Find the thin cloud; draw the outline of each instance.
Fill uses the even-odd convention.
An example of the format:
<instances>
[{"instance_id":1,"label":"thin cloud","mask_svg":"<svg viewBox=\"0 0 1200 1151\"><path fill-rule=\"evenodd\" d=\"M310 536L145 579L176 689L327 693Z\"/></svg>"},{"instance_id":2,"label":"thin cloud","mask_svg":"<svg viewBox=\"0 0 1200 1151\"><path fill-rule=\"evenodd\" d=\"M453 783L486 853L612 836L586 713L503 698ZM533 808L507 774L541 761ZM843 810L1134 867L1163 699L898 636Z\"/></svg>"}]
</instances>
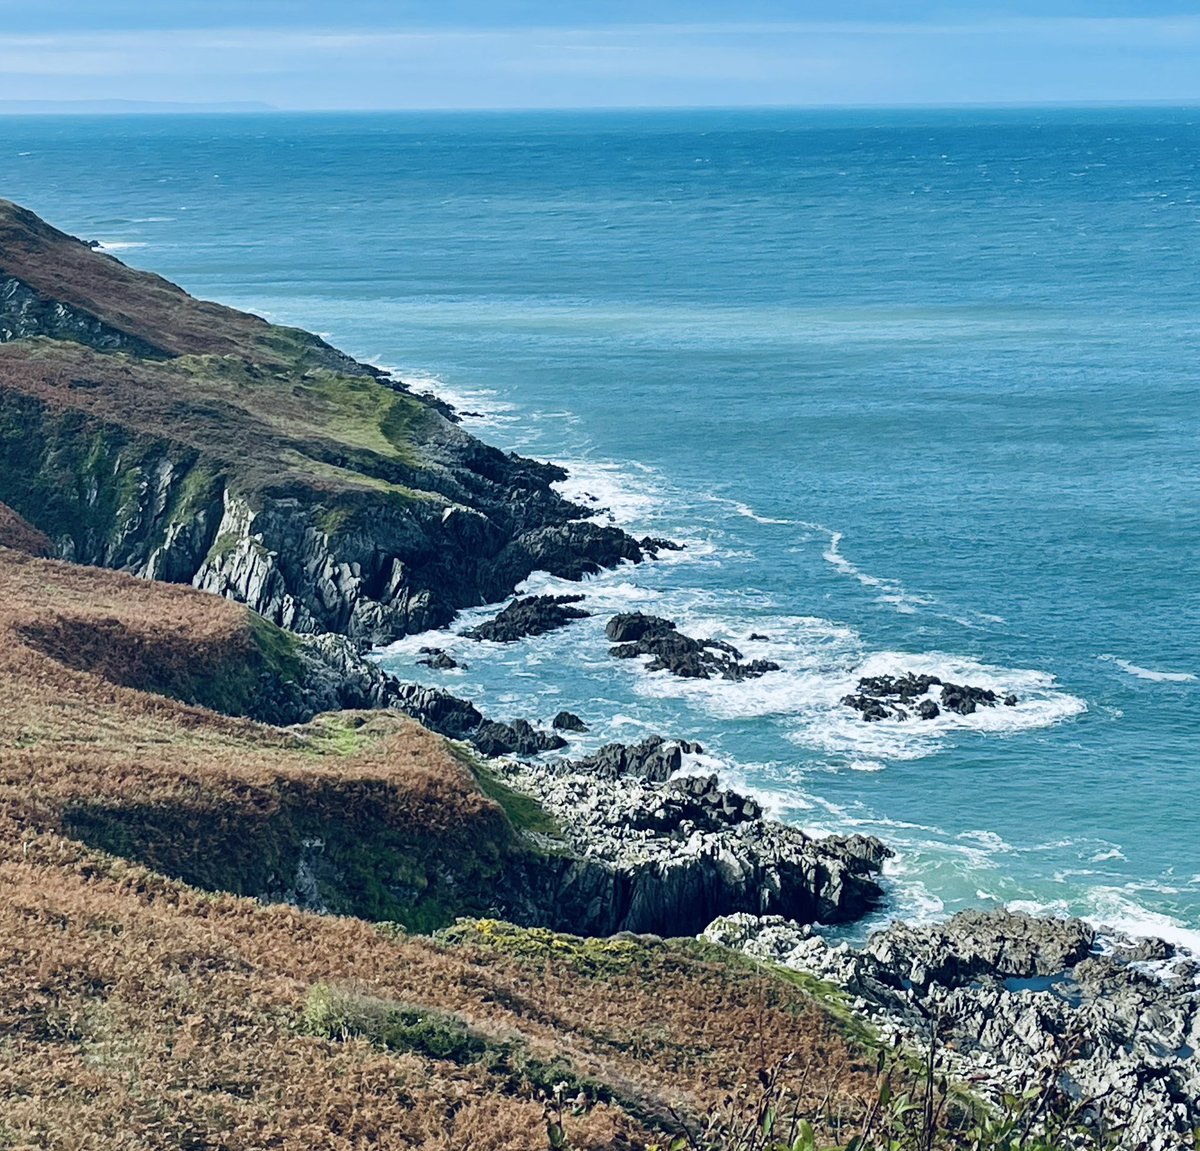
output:
<instances>
[{"instance_id":1,"label":"thin cloud","mask_svg":"<svg viewBox=\"0 0 1200 1151\"><path fill-rule=\"evenodd\" d=\"M0 99L180 99L265 100L283 107L351 108L656 105L1029 102L1071 100L1195 99L1200 96L1200 17L1061 17L1049 16L935 22L847 21L628 23L589 27L309 28L228 27L197 30L126 30L0 35Z\"/></svg>"}]
</instances>

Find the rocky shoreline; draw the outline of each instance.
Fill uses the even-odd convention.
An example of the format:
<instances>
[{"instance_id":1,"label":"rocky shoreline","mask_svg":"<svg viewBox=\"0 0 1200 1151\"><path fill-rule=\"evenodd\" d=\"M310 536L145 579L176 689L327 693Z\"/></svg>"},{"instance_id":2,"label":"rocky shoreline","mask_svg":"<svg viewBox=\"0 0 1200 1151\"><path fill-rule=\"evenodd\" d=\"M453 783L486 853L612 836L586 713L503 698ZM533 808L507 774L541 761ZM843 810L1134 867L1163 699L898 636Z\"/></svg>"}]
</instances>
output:
<instances>
[{"instance_id":1,"label":"rocky shoreline","mask_svg":"<svg viewBox=\"0 0 1200 1151\"><path fill-rule=\"evenodd\" d=\"M762 960L808 973L840 990L848 1007L882 1036L926 1051L933 1033L939 1068L973 1091L995 1099L1055 1076L1086 1119L1121 1140L1116 1146L1161 1151L1189 1148L1200 1117L1200 966L1159 939L1134 940L1075 920L1003 911L966 911L936 925L890 924L858 948L828 942L821 926L855 922L882 905L880 872L891 851L877 839L862 836L813 838L796 827L770 820L755 800L725 787L698 764L699 744L653 736L637 744L611 744L573 760L542 755L556 735L523 722L493 724L468 702L435 688L400 683L358 655L375 704L400 709L443 734L472 744L503 784L536 800L556 821L560 834L541 843L564 854L552 897L510 907L517 918L546 918L550 903L561 909L552 919L560 929L694 934ZM490 733L512 731L521 750L495 752ZM346 640L322 641L344 653Z\"/></svg>"},{"instance_id":2,"label":"rocky shoreline","mask_svg":"<svg viewBox=\"0 0 1200 1151\"><path fill-rule=\"evenodd\" d=\"M777 917L733 916L714 920L703 936L761 959L810 973L844 990L851 1007L885 1035L927 1049L934 1033L939 1067L984 1095L1020 1094L1052 1074L1092 1128L1119 1139L1117 1147L1164 1151L1194 1147L1193 1134L1200 1125L1200 991L1200 963L1178 955L1170 944L1154 939L1133 940L1113 931L1097 930L1080 920L1033 916L1012 912L971 910L937 924L918 926L897 922L871 936L863 948L833 945L811 930Z\"/></svg>"}]
</instances>

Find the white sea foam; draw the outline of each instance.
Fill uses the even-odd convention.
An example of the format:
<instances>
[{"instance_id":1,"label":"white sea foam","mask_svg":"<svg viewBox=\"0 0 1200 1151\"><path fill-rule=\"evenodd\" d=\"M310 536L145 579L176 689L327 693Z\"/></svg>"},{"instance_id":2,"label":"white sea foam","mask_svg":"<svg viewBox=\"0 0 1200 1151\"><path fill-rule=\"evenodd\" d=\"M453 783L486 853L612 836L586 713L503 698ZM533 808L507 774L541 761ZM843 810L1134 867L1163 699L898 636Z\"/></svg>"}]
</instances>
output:
<instances>
[{"instance_id":1,"label":"white sea foam","mask_svg":"<svg viewBox=\"0 0 1200 1151\"><path fill-rule=\"evenodd\" d=\"M854 579L862 585L877 592L876 601L889 606L901 614L916 614L920 609L935 602L932 598L908 592L899 580L877 576L863 570L842 554L840 548L844 537L842 532L815 523L803 522L800 526L829 536L829 543L823 554L822 558L839 572Z\"/></svg>"},{"instance_id":2,"label":"white sea foam","mask_svg":"<svg viewBox=\"0 0 1200 1151\"><path fill-rule=\"evenodd\" d=\"M142 241L122 241L115 240L111 241L100 241L98 244L98 250L109 253L133 249L138 249L147 247L149 243Z\"/></svg>"},{"instance_id":3,"label":"white sea foam","mask_svg":"<svg viewBox=\"0 0 1200 1151\"><path fill-rule=\"evenodd\" d=\"M441 377L420 371L410 371L382 364L378 365L390 372L417 394L428 392L449 403L472 430L505 427L518 423L521 418L514 404L502 398L496 390L487 388L459 388L448 385Z\"/></svg>"},{"instance_id":4,"label":"white sea foam","mask_svg":"<svg viewBox=\"0 0 1200 1151\"><path fill-rule=\"evenodd\" d=\"M1176 683L1197 682L1200 677L1193 673L1185 672L1154 670L1139 666L1129 661L1107 653L1095 657L1100 661L1112 663L1128 674L1139 679L1157 682L1172 682Z\"/></svg>"},{"instance_id":5,"label":"white sea foam","mask_svg":"<svg viewBox=\"0 0 1200 1151\"><path fill-rule=\"evenodd\" d=\"M553 485L558 492L568 499L595 510L595 517L617 524L628 530L643 528L659 519L663 503L664 480L654 469L638 464L586 459L570 459L562 463L568 472L567 479Z\"/></svg>"},{"instance_id":6,"label":"white sea foam","mask_svg":"<svg viewBox=\"0 0 1200 1151\"><path fill-rule=\"evenodd\" d=\"M776 518L764 516L755 511L751 506L741 501L716 495L709 495L709 499L718 504L729 508L740 516L762 525L794 525L797 521L785 518Z\"/></svg>"}]
</instances>

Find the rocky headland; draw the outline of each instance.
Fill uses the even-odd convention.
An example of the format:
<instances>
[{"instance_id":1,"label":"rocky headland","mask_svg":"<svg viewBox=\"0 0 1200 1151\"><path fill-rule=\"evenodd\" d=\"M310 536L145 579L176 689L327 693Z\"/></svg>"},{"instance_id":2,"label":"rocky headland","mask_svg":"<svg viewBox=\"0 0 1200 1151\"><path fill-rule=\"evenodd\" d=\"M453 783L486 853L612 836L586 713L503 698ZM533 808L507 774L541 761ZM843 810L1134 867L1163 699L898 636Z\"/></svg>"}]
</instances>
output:
<instances>
[{"instance_id":1,"label":"rocky headland","mask_svg":"<svg viewBox=\"0 0 1200 1151\"><path fill-rule=\"evenodd\" d=\"M594 513L559 496L551 485L567 476L561 468L499 451L463 431L450 407L340 353L313 335L194 298L157 276L134 270L7 201L0 201L0 499L48 537L58 557L196 587L243 602L271 621L301 633L336 632L373 644L448 623L458 609L502 600L534 569L574 579L623 561L640 562L646 551L636 539L587 518Z\"/></svg>"},{"instance_id":2,"label":"rocky headland","mask_svg":"<svg viewBox=\"0 0 1200 1151\"><path fill-rule=\"evenodd\" d=\"M78 1146L143 1105L171 1121L189 1106L174 1075L181 1020L218 1053L235 1033L257 1059L252 1076L227 1061L196 1087L208 1116L251 1104L266 1081L276 1102L248 1120L231 1145L256 1147L295 1083L271 1078L280 1065L345 1091L345 1064L368 1101L408 1099L377 1041L331 1054L330 1048L369 1031L297 1020L296 988L367 979L390 996L360 1009L405 1020L405 1056L440 1077L429 1114L472 1079L495 1108L548 1083L577 1084L596 1147L645 1146L679 1108L696 1118L755 1075L738 1032L756 1023L762 1060L794 1055L798 1023L815 1011L848 1069L862 1062L861 1040L835 1029L847 1010L881 1036L935 1046L942 1067L983 1095L1020 1090L1047 1073L1125 1148L1176 1151L1200 1123L1198 967L1158 941L1117 941L1078 921L969 911L933 927L892 924L859 949L827 943L819 927L853 922L881 907L887 846L864 836L812 838L698 767L698 744L658 737L553 759L586 724L564 711L546 729L522 718L498 721L446 690L398 681L365 656L368 647L449 623L460 609L503 601L536 569L570 580L676 546L601 525L553 489L563 469L493 449L462 430L452 409L305 333L199 300L0 201L0 678L13 704L0 717L7 760L0 766L0 858L12 896L0 904L7 937L28 936L0 998L0 1024L16 1045L0 1052L0 1088L33 1103L0 1119L37 1146L42 1112L71 1123L78 1108L36 1094L21 1069L45 1065L81 1099L100 1084L124 1109L95 1119ZM628 612L607 621L611 655L684 678L741 681L779 670L719 640L689 637L663 617ZM842 702L867 721L927 719L1017 703L988 689L913 674L865 679ZM479 640L511 644L585 617L576 595L516 598L472 633ZM707 1027L703 1086L687 1071L668 1092L638 1076L649 1052L661 1077L696 1064L695 1034ZM630 1054L604 1021L616 998L647 1019ZM541 1105L513 1112L503 1146L526 1148L544 1120ZM570 999L616 971L601 1008L575 1019ZM825 980L837 1008L776 974L781 966ZM711 991L700 1015L676 997L672 980ZM876 1085L845 1071L846 1096L862 1107ZM664 1041L662 1001L693 1025ZM171 1145L193 1145L202 1120L171 1126ZM201 1002L193 972L222 985L223 999ZM440 1038L411 1040L414 1011ZM138 1082L126 1083L123 1050L137 1051ZM551 972L561 999L533 1002ZM653 938L704 935L717 949ZM455 660L430 648L429 667L451 671ZM290 1115L299 1123L326 1105L315 1098ZM292 1049L303 1027L318 1062ZM487 1112L461 1143L494 1130ZM407 936L451 927L434 945ZM551 935L612 936L603 945ZM447 1056L446 1028L466 1044ZM571 1062L581 1049L595 1083Z\"/></svg>"}]
</instances>

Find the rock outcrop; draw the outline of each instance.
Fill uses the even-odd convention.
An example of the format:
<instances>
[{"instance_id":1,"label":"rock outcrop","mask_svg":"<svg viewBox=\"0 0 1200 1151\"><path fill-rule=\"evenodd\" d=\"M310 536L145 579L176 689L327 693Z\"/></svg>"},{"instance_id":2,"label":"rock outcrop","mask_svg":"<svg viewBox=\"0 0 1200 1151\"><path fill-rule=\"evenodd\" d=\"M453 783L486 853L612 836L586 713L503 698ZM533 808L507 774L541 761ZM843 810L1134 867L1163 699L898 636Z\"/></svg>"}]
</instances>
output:
<instances>
[{"instance_id":1,"label":"rock outcrop","mask_svg":"<svg viewBox=\"0 0 1200 1151\"><path fill-rule=\"evenodd\" d=\"M994 690L948 682L935 675L919 675L909 672L902 676L884 675L860 678L857 691L842 698L841 703L858 711L862 720L872 722L890 719L904 721L914 714L922 720L936 719L944 710L963 716L974 713L980 706L992 707L1001 701L1007 706L1015 706L1018 701L1015 694L998 695ZM940 706L931 696L934 687L940 688Z\"/></svg>"},{"instance_id":2,"label":"rock outcrop","mask_svg":"<svg viewBox=\"0 0 1200 1151\"><path fill-rule=\"evenodd\" d=\"M624 930L662 934L696 933L716 915L739 911L784 915L802 922L842 922L858 918L875 906L882 896L875 878L888 851L878 841L864 837L813 839L795 827L764 819L756 802L719 787L714 777L654 783L627 774L615 779L553 765L499 761L492 767L506 783L534 798L558 820L571 853L553 877L553 896L542 893L541 907L554 907L559 929L602 935Z\"/></svg>"},{"instance_id":3,"label":"rock outcrop","mask_svg":"<svg viewBox=\"0 0 1200 1151\"><path fill-rule=\"evenodd\" d=\"M665 782L682 767L684 754L696 754L703 751L699 743L684 740L668 741L657 735L652 735L637 744L610 743L591 754L576 760L554 765L554 769L611 781L627 777L655 783Z\"/></svg>"},{"instance_id":4,"label":"rock outcrop","mask_svg":"<svg viewBox=\"0 0 1200 1151\"><path fill-rule=\"evenodd\" d=\"M832 947L809 930L777 917L734 916L715 921L705 932L706 938L816 975L846 989L854 1006L882 1030L915 1043L927 1042L933 1019L939 1034L939 1059L946 1069L987 1093L1021 1092L1051 1075L1069 1099L1088 1102L1084 1113L1120 1137L1120 1146L1157 1151L1191 1150L1193 1132L1200 1123L1200 1002L1196 990L1200 964L1179 960L1169 943L1106 938L1080 920L1039 917L1004 911L965 911L938 925L918 926L896 923L872 936L864 948Z\"/></svg>"},{"instance_id":5,"label":"rock outcrop","mask_svg":"<svg viewBox=\"0 0 1200 1151\"><path fill-rule=\"evenodd\" d=\"M540 635L565 626L576 619L587 618L591 613L574 606L585 598L580 595L547 595L515 599L491 619L462 633L470 638L505 643L515 642L526 637Z\"/></svg>"},{"instance_id":6,"label":"rock outcrop","mask_svg":"<svg viewBox=\"0 0 1200 1151\"><path fill-rule=\"evenodd\" d=\"M616 644L609 653L617 658L652 657L645 667L649 671L666 670L680 677L709 679L716 677L736 681L754 678L779 669L779 665L771 661L758 660L742 663L742 654L730 644L712 639L697 640L678 631L675 622L663 618L636 612L619 614L610 619L606 626L606 636Z\"/></svg>"}]
</instances>

